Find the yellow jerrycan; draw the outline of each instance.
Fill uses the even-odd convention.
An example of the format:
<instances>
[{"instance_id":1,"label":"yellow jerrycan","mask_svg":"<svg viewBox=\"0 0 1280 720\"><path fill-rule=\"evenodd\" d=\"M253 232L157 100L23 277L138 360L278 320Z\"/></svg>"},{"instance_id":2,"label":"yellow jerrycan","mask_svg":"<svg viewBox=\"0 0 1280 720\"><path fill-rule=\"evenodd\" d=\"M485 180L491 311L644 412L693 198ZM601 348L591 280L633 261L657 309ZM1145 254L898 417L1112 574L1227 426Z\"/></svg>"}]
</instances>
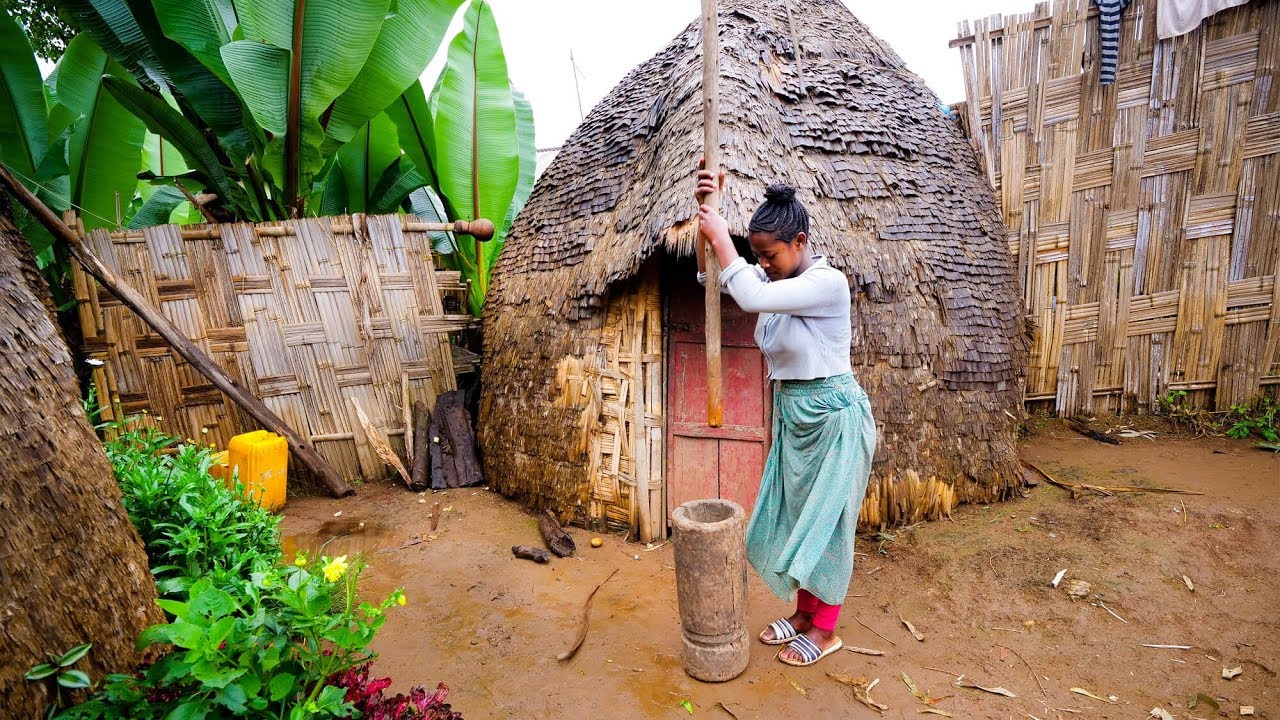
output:
<instances>
[{"instance_id":1,"label":"yellow jerrycan","mask_svg":"<svg viewBox=\"0 0 1280 720\"><path fill-rule=\"evenodd\" d=\"M284 507L286 499L288 449L286 439L276 434L262 429L237 435L230 440L226 451L217 455L218 463L225 462L225 468L218 468L214 475L230 483L234 473L238 472L238 478L249 497L267 510L277 511Z\"/></svg>"}]
</instances>

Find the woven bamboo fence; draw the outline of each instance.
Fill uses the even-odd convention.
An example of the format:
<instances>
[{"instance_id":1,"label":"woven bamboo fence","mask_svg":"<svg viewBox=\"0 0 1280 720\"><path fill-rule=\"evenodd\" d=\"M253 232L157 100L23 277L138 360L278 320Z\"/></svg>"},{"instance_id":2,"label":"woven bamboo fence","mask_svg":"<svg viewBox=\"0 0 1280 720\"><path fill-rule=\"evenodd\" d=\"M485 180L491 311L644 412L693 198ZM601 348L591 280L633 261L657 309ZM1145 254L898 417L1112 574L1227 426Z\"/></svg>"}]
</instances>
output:
<instances>
[{"instance_id":1,"label":"woven bamboo fence","mask_svg":"<svg viewBox=\"0 0 1280 720\"><path fill-rule=\"evenodd\" d=\"M144 295L229 373L317 448L346 480L383 478L387 473L358 418L357 406L402 455L409 408L419 398L433 408L437 394L456 388L454 350L448 334L474 325L472 316L445 313L445 299L466 297L458 273L435 270L430 238L414 217L354 215L260 224L172 225L125 231L93 230L85 240L94 253ZM236 434L257 428L255 422L173 351L134 314L77 267L73 280L86 352L100 363L92 376L106 419L145 412L164 431L223 447Z\"/></svg>"},{"instance_id":2,"label":"woven bamboo fence","mask_svg":"<svg viewBox=\"0 0 1280 720\"><path fill-rule=\"evenodd\" d=\"M1214 15L1188 36L1157 41L1155 25L1156 0L1135 0L1123 15L1116 83L1100 85L1098 16L1087 0L1040 3L1032 13L962 23L953 46L960 47L966 88L965 122L1001 205L1011 253L1016 255L1026 313L1036 326L1025 399L1063 414L1142 411L1172 391L1187 390L1189 402L1221 408L1251 399L1280 382L1280 77L1280 0L1260 0Z\"/></svg>"}]
</instances>

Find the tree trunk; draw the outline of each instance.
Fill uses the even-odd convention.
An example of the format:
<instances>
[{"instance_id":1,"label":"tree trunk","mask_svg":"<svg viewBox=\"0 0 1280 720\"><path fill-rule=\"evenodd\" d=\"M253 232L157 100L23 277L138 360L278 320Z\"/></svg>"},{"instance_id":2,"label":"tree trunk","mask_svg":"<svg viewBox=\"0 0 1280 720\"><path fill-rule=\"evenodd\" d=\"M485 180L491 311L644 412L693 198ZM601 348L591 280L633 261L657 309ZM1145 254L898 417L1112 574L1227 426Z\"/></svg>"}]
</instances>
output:
<instances>
[{"instance_id":1,"label":"tree trunk","mask_svg":"<svg viewBox=\"0 0 1280 720\"><path fill-rule=\"evenodd\" d=\"M0 191L0 699L11 717L38 717L48 699L48 681L30 683L22 677L30 666L46 661L45 651L60 653L80 643L94 643L89 655L75 666L99 681L106 673L131 671L138 659L133 640L148 625L163 621L143 545L125 510L113 470L84 412L68 346L46 308L47 288L36 269L32 252L9 217L10 198Z\"/></svg>"}]
</instances>

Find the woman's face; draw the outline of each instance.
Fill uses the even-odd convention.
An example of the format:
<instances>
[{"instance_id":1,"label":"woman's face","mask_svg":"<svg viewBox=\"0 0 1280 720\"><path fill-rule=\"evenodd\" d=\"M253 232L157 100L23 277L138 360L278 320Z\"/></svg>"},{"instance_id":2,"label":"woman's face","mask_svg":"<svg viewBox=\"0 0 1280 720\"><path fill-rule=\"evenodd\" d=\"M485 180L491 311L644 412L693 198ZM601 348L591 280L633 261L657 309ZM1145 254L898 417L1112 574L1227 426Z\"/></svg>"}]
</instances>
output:
<instances>
[{"instance_id":1,"label":"woman's face","mask_svg":"<svg viewBox=\"0 0 1280 720\"><path fill-rule=\"evenodd\" d=\"M782 240L767 232L752 232L748 239L752 250L760 266L771 281L791 278L798 274L807 253L807 235L803 232L788 240Z\"/></svg>"}]
</instances>

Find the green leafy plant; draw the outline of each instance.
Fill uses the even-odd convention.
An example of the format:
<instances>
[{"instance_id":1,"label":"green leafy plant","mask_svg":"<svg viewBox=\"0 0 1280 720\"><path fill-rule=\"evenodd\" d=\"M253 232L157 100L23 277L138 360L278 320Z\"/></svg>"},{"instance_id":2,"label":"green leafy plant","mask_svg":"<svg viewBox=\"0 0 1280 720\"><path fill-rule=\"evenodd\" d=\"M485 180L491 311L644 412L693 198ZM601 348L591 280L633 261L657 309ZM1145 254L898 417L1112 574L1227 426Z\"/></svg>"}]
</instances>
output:
<instances>
[{"instance_id":1,"label":"green leafy plant","mask_svg":"<svg viewBox=\"0 0 1280 720\"><path fill-rule=\"evenodd\" d=\"M1223 434L1235 439L1247 439L1255 437L1273 443L1280 439L1280 430L1277 426L1277 413L1280 407L1272 398L1264 396L1250 402L1233 404L1225 411L1206 411L1187 401L1188 393L1184 390L1173 390L1157 399L1157 413L1167 417L1174 422L1192 428L1199 434Z\"/></svg>"},{"instance_id":2,"label":"green leafy plant","mask_svg":"<svg viewBox=\"0 0 1280 720\"><path fill-rule=\"evenodd\" d=\"M1230 425L1226 435L1238 439L1247 439L1255 436L1268 442L1274 443L1280 440L1280 435L1276 426L1276 416L1279 406L1271 398L1263 397L1252 403L1233 404L1229 409L1225 423Z\"/></svg>"},{"instance_id":3,"label":"green leafy plant","mask_svg":"<svg viewBox=\"0 0 1280 720\"><path fill-rule=\"evenodd\" d=\"M334 676L368 662L374 654L367 648L392 606L406 603L404 594L397 590L377 604L357 600L357 583L364 565L357 559L317 557L311 560L300 554L294 565L285 567L258 560L249 579L220 586L208 576L190 586L185 601L160 600L172 622L147 628L137 640L141 648L173 646L174 650L139 674L108 676L96 698L77 708L75 718L147 718L223 716L254 718L347 717L353 709L345 688L334 684Z\"/></svg>"},{"instance_id":4,"label":"green leafy plant","mask_svg":"<svg viewBox=\"0 0 1280 720\"><path fill-rule=\"evenodd\" d=\"M51 0L0 0L0 7L16 17L30 38L37 57L52 61L60 57L68 42L75 36L76 32L58 13L58 3Z\"/></svg>"},{"instance_id":5,"label":"green leafy plant","mask_svg":"<svg viewBox=\"0 0 1280 720\"><path fill-rule=\"evenodd\" d=\"M114 466L127 510L146 547L152 569L162 594L181 593L199 578L211 578L220 583L249 576L259 559L273 564L279 560L279 517L244 499L244 486L229 487L209 474L214 461L214 449L191 442L184 443L151 427L142 417L136 416L102 426L110 438L105 444L106 453Z\"/></svg>"},{"instance_id":6,"label":"green leafy plant","mask_svg":"<svg viewBox=\"0 0 1280 720\"><path fill-rule=\"evenodd\" d=\"M63 691L70 690L90 689L92 684L89 677L85 672L71 668L87 654L92 647L92 643L85 643L74 647L62 654L46 653L50 662L38 664L30 668L24 676L26 680L34 682L47 681L50 686L52 700L46 706L45 718L54 718L64 703Z\"/></svg>"},{"instance_id":7,"label":"green leafy plant","mask_svg":"<svg viewBox=\"0 0 1280 720\"><path fill-rule=\"evenodd\" d=\"M24 32L13 18L4 14L0 18L0 160L49 207L60 212L78 205L87 230L113 224L119 195L126 211L136 187L139 157L134 151L141 147L144 129L141 123L101 90L101 74L117 68L89 37L78 37L70 42L57 67L47 80L42 80ZM65 309L72 301L69 289L70 267L67 250L53 242L53 236L15 201L12 209L19 228L33 248L38 264L50 285L56 304Z\"/></svg>"},{"instance_id":8,"label":"green leafy plant","mask_svg":"<svg viewBox=\"0 0 1280 720\"><path fill-rule=\"evenodd\" d=\"M353 716L366 711L369 718L434 718L459 720L444 702L448 691L442 684L432 693L416 687L406 696L382 697L389 681L370 681L368 667L375 654L368 648L392 607L407 604L400 589L374 603L361 598L358 581L365 566L361 558L296 555L290 565L282 564L277 517L265 512L244 496L242 487L230 488L209 475L213 449L157 432L144 414L99 426L108 439L104 444L124 493L125 505L146 546L163 598L157 601L171 621L148 628L138 637L138 646L159 658L133 674L109 675L91 699L58 715L63 718L149 719L227 717L292 719Z\"/></svg>"}]
</instances>

